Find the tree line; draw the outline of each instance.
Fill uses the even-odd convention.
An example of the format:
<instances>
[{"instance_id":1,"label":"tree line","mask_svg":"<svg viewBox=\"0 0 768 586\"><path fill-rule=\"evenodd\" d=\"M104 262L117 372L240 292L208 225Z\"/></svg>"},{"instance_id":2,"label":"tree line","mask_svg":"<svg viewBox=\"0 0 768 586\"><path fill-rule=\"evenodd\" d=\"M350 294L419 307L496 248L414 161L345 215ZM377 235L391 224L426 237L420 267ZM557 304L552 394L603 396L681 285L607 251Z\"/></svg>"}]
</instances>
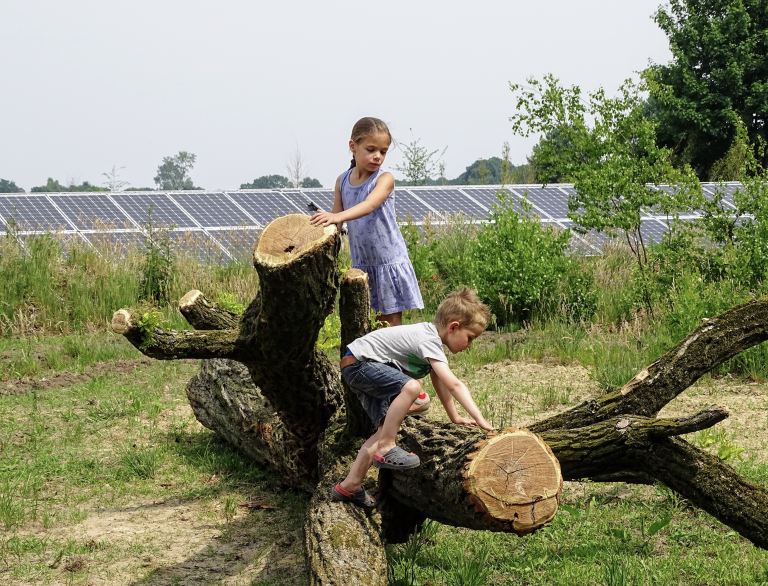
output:
<instances>
[{"instance_id":1,"label":"tree line","mask_svg":"<svg viewBox=\"0 0 768 586\"><path fill-rule=\"evenodd\" d=\"M181 150L177 155L164 157L156 172L154 179L155 187L142 187L130 186L128 182L120 179L119 170L115 165L110 172L101 173L105 179L100 186L86 181L81 182L75 178L69 178L63 183L50 177L44 185L31 187L31 193L76 192L101 192L126 190L137 191L198 190L203 188L195 185L190 174L196 162L196 154ZM256 178L253 182L241 184L240 189L293 188L321 188L322 184L318 180L305 175L307 169L298 149L290 159L286 167L291 178L280 175L266 175ZM0 178L0 193L26 193L14 181Z\"/></svg>"}]
</instances>

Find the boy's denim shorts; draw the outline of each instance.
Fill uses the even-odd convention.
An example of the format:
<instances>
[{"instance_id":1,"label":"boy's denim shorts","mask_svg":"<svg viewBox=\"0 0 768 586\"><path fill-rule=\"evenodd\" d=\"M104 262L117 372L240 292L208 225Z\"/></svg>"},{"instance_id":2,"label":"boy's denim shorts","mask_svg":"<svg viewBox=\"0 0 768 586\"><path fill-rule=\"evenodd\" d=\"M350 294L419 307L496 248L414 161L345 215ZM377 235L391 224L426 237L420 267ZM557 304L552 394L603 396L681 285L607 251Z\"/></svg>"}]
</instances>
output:
<instances>
[{"instance_id":1,"label":"boy's denim shorts","mask_svg":"<svg viewBox=\"0 0 768 586\"><path fill-rule=\"evenodd\" d=\"M391 403L399 394L405 384L414 379L393 367L382 363L359 361L341 369L341 376L361 402L363 407L376 427L382 424Z\"/></svg>"}]
</instances>

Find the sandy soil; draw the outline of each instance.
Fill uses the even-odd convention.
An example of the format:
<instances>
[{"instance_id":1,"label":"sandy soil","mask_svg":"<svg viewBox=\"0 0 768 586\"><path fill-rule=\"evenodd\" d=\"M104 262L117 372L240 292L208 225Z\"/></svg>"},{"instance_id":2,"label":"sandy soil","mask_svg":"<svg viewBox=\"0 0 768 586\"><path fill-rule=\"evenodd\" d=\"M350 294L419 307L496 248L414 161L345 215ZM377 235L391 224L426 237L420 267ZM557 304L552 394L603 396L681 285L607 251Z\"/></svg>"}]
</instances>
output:
<instances>
[{"instance_id":1,"label":"sandy soil","mask_svg":"<svg viewBox=\"0 0 768 586\"><path fill-rule=\"evenodd\" d=\"M141 368L149 366L152 362L151 358L143 357L136 359L123 359L106 362L97 362L84 368L83 373L76 373L69 371L62 371L48 377L40 378L32 378L26 377L19 379L13 379L0 383L0 397L4 396L25 394L33 390L38 391L48 391L71 386L89 381L100 376L115 374L130 374Z\"/></svg>"}]
</instances>

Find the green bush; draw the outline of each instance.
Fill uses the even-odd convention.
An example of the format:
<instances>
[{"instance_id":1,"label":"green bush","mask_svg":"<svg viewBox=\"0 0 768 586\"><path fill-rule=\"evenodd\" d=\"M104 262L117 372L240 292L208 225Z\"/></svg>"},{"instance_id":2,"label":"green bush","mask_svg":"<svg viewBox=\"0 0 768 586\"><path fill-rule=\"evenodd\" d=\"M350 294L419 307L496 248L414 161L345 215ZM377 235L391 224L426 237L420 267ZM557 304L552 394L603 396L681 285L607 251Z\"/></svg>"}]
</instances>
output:
<instances>
[{"instance_id":1,"label":"green bush","mask_svg":"<svg viewBox=\"0 0 768 586\"><path fill-rule=\"evenodd\" d=\"M488 304L500 323L529 321L533 311L548 312L559 306L568 308L569 314L580 317L594 310L595 297L589 293L593 283L577 262L566 256L571 232L543 226L537 217L530 214L531 205L526 201L521 202L519 211L514 210L511 196L501 193L492 211L491 222L483 224L474 243L471 259L471 269L474 275L474 284L481 298Z\"/></svg>"},{"instance_id":2,"label":"green bush","mask_svg":"<svg viewBox=\"0 0 768 586\"><path fill-rule=\"evenodd\" d=\"M421 232L410 214L409 213L406 223L401 226L401 230L417 280L422 281L430 278L436 274L436 269L432 260L432 253L436 245L432 238L430 238L431 234Z\"/></svg>"},{"instance_id":3,"label":"green bush","mask_svg":"<svg viewBox=\"0 0 768 586\"><path fill-rule=\"evenodd\" d=\"M167 227L159 224L153 218L153 206L149 206L148 221L142 225L146 233L146 254L142 269L140 288L140 299L165 304L171 302L171 288L176 276L174 243L171 234L175 226L173 225Z\"/></svg>"}]
</instances>

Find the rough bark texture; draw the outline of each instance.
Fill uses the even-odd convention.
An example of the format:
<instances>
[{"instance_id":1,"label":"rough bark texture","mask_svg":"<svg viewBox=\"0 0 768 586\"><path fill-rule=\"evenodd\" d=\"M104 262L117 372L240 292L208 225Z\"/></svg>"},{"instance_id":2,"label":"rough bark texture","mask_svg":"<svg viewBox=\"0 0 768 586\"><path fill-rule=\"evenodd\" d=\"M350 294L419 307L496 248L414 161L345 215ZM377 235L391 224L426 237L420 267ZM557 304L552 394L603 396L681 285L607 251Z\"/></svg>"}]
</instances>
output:
<instances>
[{"instance_id":1,"label":"rough bark texture","mask_svg":"<svg viewBox=\"0 0 768 586\"><path fill-rule=\"evenodd\" d=\"M322 352L315 348L318 334L327 315L332 311L339 282L336 261L340 245L340 239L333 226L325 229L312 227L306 216L296 214L279 218L264 227L254 252L254 264L259 274L260 296L251 303L241 318L238 343L248 349L249 359L245 363L255 384L276 409L280 418L297 438L301 438L300 457L309 469L316 466L317 444L331 417L342 404L342 391L337 370Z\"/></svg>"},{"instance_id":2,"label":"rough bark texture","mask_svg":"<svg viewBox=\"0 0 768 586\"><path fill-rule=\"evenodd\" d=\"M616 415L628 413L653 417L667 404L702 376L741 352L768 339L768 298L763 298L733 308L714 318L706 320L691 334L653 363L641 371L619 390L596 399L591 399L568 411L531 426L531 430L540 433L548 429L573 428L603 420Z\"/></svg>"},{"instance_id":3,"label":"rough bark texture","mask_svg":"<svg viewBox=\"0 0 768 586\"><path fill-rule=\"evenodd\" d=\"M254 384L246 367L242 364L231 360L213 359L202 361L201 370L187 385L186 393L196 418L205 427L214 431L255 461L279 473L285 485L311 492L314 488L314 469L307 469L306 464L298 458L300 442L282 422L271 404Z\"/></svg>"},{"instance_id":4,"label":"rough bark texture","mask_svg":"<svg viewBox=\"0 0 768 586\"><path fill-rule=\"evenodd\" d=\"M237 329L239 324L240 316L222 308L217 304L208 300L199 290L191 290L180 299L179 304L179 310L188 322L197 330L222 330Z\"/></svg>"},{"instance_id":5,"label":"rough bark texture","mask_svg":"<svg viewBox=\"0 0 768 586\"><path fill-rule=\"evenodd\" d=\"M402 446L418 455L422 465L410 471L393 473L389 496L402 503L410 505L430 518L445 524L476 529L513 532L524 535L554 518L562 491L562 477L556 460L548 457L549 449L533 434L512 428L497 432L487 433L475 427L451 424L437 424L418 418L411 418L404 423L401 433Z\"/></svg>"},{"instance_id":6,"label":"rough bark texture","mask_svg":"<svg viewBox=\"0 0 768 586\"><path fill-rule=\"evenodd\" d=\"M242 347L238 342L238 330L199 331L175 330L165 330L161 328L154 328L149 346L145 342L143 333L138 326L140 316L136 315L129 309L122 309L114 313L111 323L111 328L114 332L122 334L129 341L149 357L163 360L220 358L243 359L245 355Z\"/></svg>"},{"instance_id":7,"label":"rough bark texture","mask_svg":"<svg viewBox=\"0 0 768 586\"><path fill-rule=\"evenodd\" d=\"M344 357L347 351L347 345L356 339L363 336L371 331L370 314L370 294L367 274L360 270L354 268L346 271L341 281L339 306L341 326L340 358ZM375 431L373 424L360 403L346 384L342 382L344 390L344 400L346 412L346 432L351 437L370 437Z\"/></svg>"},{"instance_id":8,"label":"rough bark texture","mask_svg":"<svg viewBox=\"0 0 768 586\"><path fill-rule=\"evenodd\" d=\"M200 373L190 380L186 388L186 394L197 420L207 428L217 432L229 442L255 461L281 474L284 483L289 486L309 491L313 490L312 473L304 468L296 456L297 441L279 418L274 408L254 384L246 367L240 362L224 359L202 360ZM191 290L179 302L179 310L193 327L199 330L212 330L224 328L236 328L239 323L239 316L222 308L204 297L200 291Z\"/></svg>"},{"instance_id":9,"label":"rough bark texture","mask_svg":"<svg viewBox=\"0 0 768 586\"><path fill-rule=\"evenodd\" d=\"M373 430L352 394L343 390L338 372L314 346L320 328L332 307L339 282L336 266L339 241L334 229L313 228L303 215L278 219L264 229L254 252L254 264L260 276L260 293L240 318L218 307L196 291L184 297L181 308L196 332L153 331L145 354L158 358L206 357L199 375L188 384L188 396L198 419L256 460L280 472L287 483L314 492L304 531L312 584L386 584L385 542L401 541L426 518L471 528L525 533L545 522L555 512L561 479L622 480L645 483L659 480L761 547L768 548L768 491L741 478L732 468L675 436L710 427L728 416L727 408L715 406L694 415L674 420L657 419L659 410L705 373L749 347L768 339L768 299L755 300L705 322L683 341L636 376L620 390L533 425L528 432L512 429L488 434L474 427L431 423L416 416L405 420L397 443L421 456L421 467L397 473L372 469L366 481L378 501L372 513L330 499L330 487L346 474L364 440ZM366 275L351 270L341 283L342 348L371 329ZM130 310L119 310L113 320L113 327L139 347L143 341ZM541 452L531 459L528 447Z\"/></svg>"},{"instance_id":10,"label":"rough bark texture","mask_svg":"<svg viewBox=\"0 0 768 586\"><path fill-rule=\"evenodd\" d=\"M352 504L336 502L330 498L331 488L346 475L364 439L348 437L342 417L333 419L319 448L318 457L322 477L315 490L307 512L304 528L306 556L311 585L316 586L342 586L346 584L385 586L387 564L385 546L385 534L379 510L367 512ZM378 497L378 479L374 468L367 479L367 489Z\"/></svg>"}]
</instances>

